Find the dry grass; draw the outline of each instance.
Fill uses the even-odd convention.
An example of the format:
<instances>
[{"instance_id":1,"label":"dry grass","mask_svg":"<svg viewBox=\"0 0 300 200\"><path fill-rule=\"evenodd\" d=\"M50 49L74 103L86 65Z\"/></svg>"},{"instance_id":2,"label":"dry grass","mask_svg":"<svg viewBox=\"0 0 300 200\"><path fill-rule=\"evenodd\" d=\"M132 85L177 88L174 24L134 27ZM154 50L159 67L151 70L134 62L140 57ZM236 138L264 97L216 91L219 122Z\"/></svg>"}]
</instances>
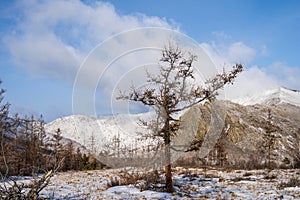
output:
<instances>
[{"instance_id":1,"label":"dry grass","mask_svg":"<svg viewBox=\"0 0 300 200\"><path fill-rule=\"evenodd\" d=\"M115 177L111 178L109 186L111 187L116 186L125 185L129 185L131 184L137 186L141 191L149 189L151 186L161 181L160 178L159 174L157 170L149 171L124 171L126 170L119 172L119 177Z\"/></svg>"},{"instance_id":2,"label":"dry grass","mask_svg":"<svg viewBox=\"0 0 300 200\"><path fill-rule=\"evenodd\" d=\"M279 188L282 189L288 187L300 187L300 179L298 178L292 177L294 178L290 178L288 182L283 182L279 184Z\"/></svg>"}]
</instances>

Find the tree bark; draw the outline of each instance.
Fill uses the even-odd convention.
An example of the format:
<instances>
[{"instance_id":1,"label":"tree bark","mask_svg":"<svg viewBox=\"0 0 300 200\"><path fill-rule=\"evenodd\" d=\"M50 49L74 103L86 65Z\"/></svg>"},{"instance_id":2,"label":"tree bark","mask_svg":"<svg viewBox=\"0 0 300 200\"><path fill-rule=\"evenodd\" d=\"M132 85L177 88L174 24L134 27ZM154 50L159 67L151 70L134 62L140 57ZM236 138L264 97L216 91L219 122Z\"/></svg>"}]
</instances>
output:
<instances>
[{"instance_id":1,"label":"tree bark","mask_svg":"<svg viewBox=\"0 0 300 200\"><path fill-rule=\"evenodd\" d=\"M174 191L173 188L172 178L171 167L171 161L170 144L170 121L167 119L165 123L165 136L164 140L165 144L165 168L166 186L166 192L172 193Z\"/></svg>"},{"instance_id":2,"label":"tree bark","mask_svg":"<svg viewBox=\"0 0 300 200\"><path fill-rule=\"evenodd\" d=\"M166 192L170 192L169 193L173 192L172 174L171 171L171 159L170 148L169 143L167 146L166 144L165 152L165 156L166 164L165 168L166 184Z\"/></svg>"}]
</instances>

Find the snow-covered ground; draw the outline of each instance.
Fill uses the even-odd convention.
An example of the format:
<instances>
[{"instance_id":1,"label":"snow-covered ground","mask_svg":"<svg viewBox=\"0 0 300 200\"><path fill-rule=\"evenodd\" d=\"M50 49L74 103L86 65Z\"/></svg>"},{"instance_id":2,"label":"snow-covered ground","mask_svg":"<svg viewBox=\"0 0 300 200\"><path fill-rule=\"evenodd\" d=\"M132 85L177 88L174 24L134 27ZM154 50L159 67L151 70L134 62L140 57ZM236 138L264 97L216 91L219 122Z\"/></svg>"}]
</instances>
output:
<instances>
[{"instance_id":1,"label":"snow-covered ground","mask_svg":"<svg viewBox=\"0 0 300 200\"><path fill-rule=\"evenodd\" d=\"M283 184L290 182L290 180L299 178L300 170L274 170L270 172L266 170L225 170L207 169L209 170L190 168L191 169L177 168L173 170L174 187L176 191L172 194L150 190L141 191L138 185L134 184L113 186L116 181L122 179L121 175L122 169L113 169L93 171L77 172L71 172L59 173L52 178L49 186L41 192L41 196L53 199L300 199L300 188L299 181L294 185ZM159 185L152 185L158 189ZM163 177L162 172L159 177Z\"/></svg>"}]
</instances>

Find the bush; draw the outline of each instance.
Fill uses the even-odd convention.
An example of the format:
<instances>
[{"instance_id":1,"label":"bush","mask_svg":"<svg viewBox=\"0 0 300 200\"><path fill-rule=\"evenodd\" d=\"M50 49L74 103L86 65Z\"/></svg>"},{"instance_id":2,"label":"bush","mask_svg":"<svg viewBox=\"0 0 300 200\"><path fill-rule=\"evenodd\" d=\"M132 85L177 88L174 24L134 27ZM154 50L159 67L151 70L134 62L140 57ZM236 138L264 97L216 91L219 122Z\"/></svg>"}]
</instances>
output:
<instances>
[{"instance_id":1,"label":"bush","mask_svg":"<svg viewBox=\"0 0 300 200\"><path fill-rule=\"evenodd\" d=\"M294 187L300 187L300 179L298 178L291 178L288 182L284 182L280 183L279 188Z\"/></svg>"},{"instance_id":2,"label":"bush","mask_svg":"<svg viewBox=\"0 0 300 200\"><path fill-rule=\"evenodd\" d=\"M51 170L45 174L41 177L35 178L28 184L22 183L23 182L18 182L14 180L10 181L6 179L5 182L1 183L0 186L0 199L7 200L17 199L20 200L26 200L30 199L34 200L39 199L39 195L42 190L46 187L47 187L51 178L56 172Z\"/></svg>"},{"instance_id":3,"label":"bush","mask_svg":"<svg viewBox=\"0 0 300 200\"><path fill-rule=\"evenodd\" d=\"M160 179L159 175L157 170L151 171L142 172L136 171L127 171L123 170L125 171L121 171L119 175L119 178L115 177L111 178L110 184L109 185L110 187L122 185L128 185L132 184L139 188L141 191L146 190L152 187L154 184L159 183Z\"/></svg>"}]
</instances>

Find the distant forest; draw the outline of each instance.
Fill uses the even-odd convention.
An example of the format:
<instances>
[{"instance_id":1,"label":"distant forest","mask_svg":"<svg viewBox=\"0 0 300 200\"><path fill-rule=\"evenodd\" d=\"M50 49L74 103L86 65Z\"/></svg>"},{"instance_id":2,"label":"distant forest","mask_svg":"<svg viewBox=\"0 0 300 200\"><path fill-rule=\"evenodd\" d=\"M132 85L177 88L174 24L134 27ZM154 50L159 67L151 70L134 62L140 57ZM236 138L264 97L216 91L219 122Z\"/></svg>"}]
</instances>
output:
<instances>
[{"instance_id":1,"label":"distant forest","mask_svg":"<svg viewBox=\"0 0 300 200\"><path fill-rule=\"evenodd\" d=\"M92 156L81 153L79 148L75 149L73 143L70 141L64 144L62 142L61 130L59 128L52 137L47 136L44 128L45 123L41 115L37 120L33 116L29 117L21 117L17 114L13 115L10 114L10 103L3 103L3 95L6 90L0 89L0 141L1 145L0 150L0 169L1 177L4 177L14 175L32 175L38 173L42 173L57 167L60 164L59 171L76 170L86 170L99 168L103 166Z\"/></svg>"}]
</instances>

